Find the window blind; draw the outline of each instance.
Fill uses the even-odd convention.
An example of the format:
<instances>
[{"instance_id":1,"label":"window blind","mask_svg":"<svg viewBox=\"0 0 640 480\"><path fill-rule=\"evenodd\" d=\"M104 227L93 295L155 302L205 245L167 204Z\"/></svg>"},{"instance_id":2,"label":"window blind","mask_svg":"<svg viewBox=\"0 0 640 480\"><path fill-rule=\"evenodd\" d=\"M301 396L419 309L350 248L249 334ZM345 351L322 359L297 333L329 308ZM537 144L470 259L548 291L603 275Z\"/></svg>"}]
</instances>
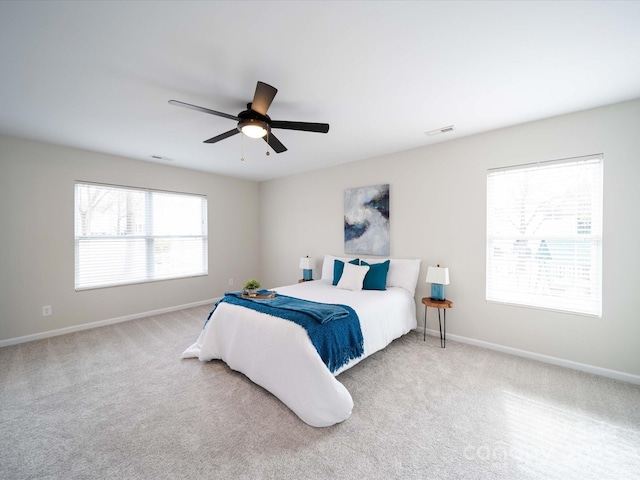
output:
<instances>
[{"instance_id":1,"label":"window blind","mask_svg":"<svg viewBox=\"0 0 640 480\"><path fill-rule=\"evenodd\" d=\"M75 289L79 290L192 276L206 275L208 271L207 200L206 196L82 182L75 183Z\"/></svg>"},{"instance_id":2,"label":"window blind","mask_svg":"<svg viewBox=\"0 0 640 480\"><path fill-rule=\"evenodd\" d=\"M602 314L602 227L603 155L593 155L584 157L489 170L487 176L486 299L492 301L598 316Z\"/></svg>"}]
</instances>

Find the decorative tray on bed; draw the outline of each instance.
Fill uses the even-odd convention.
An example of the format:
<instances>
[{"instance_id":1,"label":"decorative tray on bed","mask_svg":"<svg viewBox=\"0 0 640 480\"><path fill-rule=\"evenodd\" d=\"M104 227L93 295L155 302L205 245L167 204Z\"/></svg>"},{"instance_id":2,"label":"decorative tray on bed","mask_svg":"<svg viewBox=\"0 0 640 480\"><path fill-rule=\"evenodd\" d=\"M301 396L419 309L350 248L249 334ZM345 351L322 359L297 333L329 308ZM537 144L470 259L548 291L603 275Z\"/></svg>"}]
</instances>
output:
<instances>
[{"instance_id":1,"label":"decorative tray on bed","mask_svg":"<svg viewBox=\"0 0 640 480\"><path fill-rule=\"evenodd\" d=\"M265 293L248 294L244 293L242 294L242 298L249 299L271 299L275 297L276 296L276 292L274 291L270 291Z\"/></svg>"}]
</instances>

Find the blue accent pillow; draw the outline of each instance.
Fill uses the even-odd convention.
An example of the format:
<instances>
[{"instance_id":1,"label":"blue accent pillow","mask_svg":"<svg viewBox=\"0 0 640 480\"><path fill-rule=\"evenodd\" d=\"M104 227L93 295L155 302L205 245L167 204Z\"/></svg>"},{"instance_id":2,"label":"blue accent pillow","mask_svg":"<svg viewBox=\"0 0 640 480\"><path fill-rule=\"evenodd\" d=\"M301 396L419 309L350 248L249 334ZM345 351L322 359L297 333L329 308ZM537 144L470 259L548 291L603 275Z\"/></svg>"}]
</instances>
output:
<instances>
[{"instance_id":1,"label":"blue accent pillow","mask_svg":"<svg viewBox=\"0 0 640 480\"><path fill-rule=\"evenodd\" d=\"M334 262L334 272L332 285L337 285L343 273L344 267L344 262L336 259ZM360 260L357 258L347 262L354 265L360 265Z\"/></svg>"},{"instance_id":2,"label":"blue accent pillow","mask_svg":"<svg viewBox=\"0 0 640 480\"><path fill-rule=\"evenodd\" d=\"M364 278L363 286L363 290L386 290L386 284L388 272L390 264L390 260L380 263L370 264L362 260L362 265L371 267Z\"/></svg>"}]
</instances>

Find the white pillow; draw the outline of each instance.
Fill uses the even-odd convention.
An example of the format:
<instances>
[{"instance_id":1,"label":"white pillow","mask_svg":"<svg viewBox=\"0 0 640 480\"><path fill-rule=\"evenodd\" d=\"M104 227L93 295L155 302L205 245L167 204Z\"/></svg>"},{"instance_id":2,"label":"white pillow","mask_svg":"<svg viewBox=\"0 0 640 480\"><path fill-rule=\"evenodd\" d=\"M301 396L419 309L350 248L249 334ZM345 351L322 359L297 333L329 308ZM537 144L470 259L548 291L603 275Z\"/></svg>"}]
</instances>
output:
<instances>
[{"instance_id":1,"label":"white pillow","mask_svg":"<svg viewBox=\"0 0 640 480\"><path fill-rule=\"evenodd\" d=\"M368 266L361 266L345 263L343 273L336 287L342 289L356 291L362 290L364 279L370 267Z\"/></svg>"},{"instance_id":2,"label":"white pillow","mask_svg":"<svg viewBox=\"0 0 640 480\"><path fill-rule=\"evenodd\" d=\"M347 263L357 257L338 257L331 255L326 254L323 261L321 279L326 280L333 282L334 274L334 262L336 259Z\"/></svg>"},{"instance_id":3,"label":"white pillow","mask_svg":"<svg viewBox=\"0 0 640 480\"><path fill-rule=\"evenodd\" d=\"M390 263L386 285L388 287L400 287L406 290L414 297L419 276L420 270L421 259L390 259ZM387 260L387 258L378 258L368 259L364 258L361 260L370 264L381 263Z\"/></svg>"}]
</instances>

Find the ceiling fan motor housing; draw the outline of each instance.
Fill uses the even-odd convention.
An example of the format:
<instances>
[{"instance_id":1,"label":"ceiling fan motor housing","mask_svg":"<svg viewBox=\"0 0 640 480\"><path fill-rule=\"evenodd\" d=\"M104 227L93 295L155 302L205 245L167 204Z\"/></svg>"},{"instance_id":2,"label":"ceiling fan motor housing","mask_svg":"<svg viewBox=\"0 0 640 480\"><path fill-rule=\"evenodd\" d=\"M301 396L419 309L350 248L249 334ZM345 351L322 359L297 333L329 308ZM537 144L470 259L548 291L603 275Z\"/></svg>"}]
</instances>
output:
<instances>
[{"instance_id":1,"label":"ceiling fan motor housing","mask_svg":"<svg viewBox=\"0 0 640 480\"><path fill-rule=\"evenodd\" d=\"M250 109L250 103L248 106L249 109L238 114L239 121L237 125L237 129L242 132L242 128L250 125L264 128L268 132L270 132L270 122L271 120L269 116L261 114L255 111Z\"/></svg>"}]
</instances>

